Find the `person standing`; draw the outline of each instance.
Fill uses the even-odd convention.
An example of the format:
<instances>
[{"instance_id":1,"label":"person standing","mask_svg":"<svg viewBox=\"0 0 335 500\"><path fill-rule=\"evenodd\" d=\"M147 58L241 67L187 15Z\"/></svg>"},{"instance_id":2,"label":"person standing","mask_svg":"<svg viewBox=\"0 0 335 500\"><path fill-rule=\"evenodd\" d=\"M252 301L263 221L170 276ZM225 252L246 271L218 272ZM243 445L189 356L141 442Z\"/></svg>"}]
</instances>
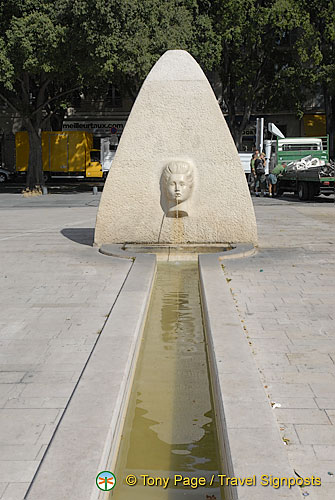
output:
<instances>
[{"instance_id":1,"label":"person standing","mask_svg":"<svg viewBox=\"0 0 335 500\"><path fill-rule=\"evenodd\" d=\"M250 162L250 175L248 185L249 183L249 188L251 193L254 193L255 191L255 181L256 177L255 168L255 161L257 157L258 159L258 150L257 150L252 154Z\"/></svg>"},{"instance_id":2,"label":"person standing","mask_svg":"<svg viewBox=\"0 0 335 500\"><path fill-rule=\"evenodd\" d=\"M265 174L265 156L263 152L259 157L255 159L254 164L254 172L256 177L255 190L256 196L259 197L259 188L261 191L262 196L264 196L264 192L266 179Z\"/></svg>"},{"instance_id":3,"label":"person standing","mask_svg":"<svg viewBox=\"0 0 335 500\"><path fill-rule=\"evenodd\" d=\"M255 192L256 175L255 166L255 160L259 158L259 151L257 148L252 155L250 162L250 169L249 188L252 194L253 193Z\"/></svg>"}]
</instances>

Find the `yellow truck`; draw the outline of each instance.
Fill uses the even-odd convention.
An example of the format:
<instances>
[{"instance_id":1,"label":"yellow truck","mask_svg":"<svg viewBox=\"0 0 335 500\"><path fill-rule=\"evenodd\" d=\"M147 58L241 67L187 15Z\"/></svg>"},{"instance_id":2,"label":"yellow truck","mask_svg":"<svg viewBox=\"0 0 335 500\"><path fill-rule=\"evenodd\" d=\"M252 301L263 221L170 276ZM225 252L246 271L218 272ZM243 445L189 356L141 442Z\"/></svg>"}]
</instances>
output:
<instances>
[{"instance_id":1,"label":"yellow truck","mask_svg":"<svg viewBox=\"0 0 335 500\"><path fill-rule=\"evenodd\" d=\"M62 132L44 131L41 138L42 146L42 158L43 170L46 180L52 177L58 178L93 179L103 178L102 166L98 158L101 151L93 149L93 135L87 132L75 131ZM29 155L29 143L28 132L24 131L22 132L17 132L15 137L16 147L16 170L17 174L24 174L27 172Z\"/></svg>"}]
</instances>

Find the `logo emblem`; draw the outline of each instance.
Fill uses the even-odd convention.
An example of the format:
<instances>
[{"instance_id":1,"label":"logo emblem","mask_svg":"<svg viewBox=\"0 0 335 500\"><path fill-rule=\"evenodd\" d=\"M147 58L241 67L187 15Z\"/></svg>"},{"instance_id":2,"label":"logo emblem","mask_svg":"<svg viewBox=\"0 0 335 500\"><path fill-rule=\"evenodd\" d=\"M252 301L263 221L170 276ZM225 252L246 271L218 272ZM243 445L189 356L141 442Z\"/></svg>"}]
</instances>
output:
<instances>
[{"instance_id":1,"label":"logo emblem","mask_svg":"<svg viewBox=\"0 0 335 500\"><path fill-rule=\"evenodd\" d=\"M102 471L97 475L96 480L96 484L99 489L105 491L109 491L115 487L116 481L115 475L112 472L108 471Z\"/></svg>"}]
</instances>

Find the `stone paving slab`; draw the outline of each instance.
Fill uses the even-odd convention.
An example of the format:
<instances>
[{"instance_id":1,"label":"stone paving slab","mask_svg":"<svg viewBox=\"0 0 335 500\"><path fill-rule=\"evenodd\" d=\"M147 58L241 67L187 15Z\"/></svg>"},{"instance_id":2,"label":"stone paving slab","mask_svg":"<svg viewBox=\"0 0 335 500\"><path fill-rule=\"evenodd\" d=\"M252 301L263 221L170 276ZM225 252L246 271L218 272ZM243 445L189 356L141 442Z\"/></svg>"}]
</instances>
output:
<instances>
[{"instance_id":1,"label":"stone paving slab","mask_svg":"<svg viewBox=\"0 0 335 500\"><path fill-rule=\"evenodd\" d=\"M92 245L96 213L99 197L86 192L63 195L54 195L32 198L11 194L0 194L0 297L2 306L0 313L0 500L22 499L32 479L93 348L98 340L110 310L131 266L130 262L103 256Z\"/></svg>"},{"instance_id":2,"label":"stone paving slab","mask_svg":"<svg viewBox=\"0 0 335 500\"><path fill-rule=\"evenodd\" d=\"M264 387L271 402L281 404L274 411L280 432L287 445L285 449L292 467L302 476L321 475L322 487L303 487L300 492L307 492L311 500L329 500L335 498L335 339L334 307L335 303L335 217L334 198L321 197L313 202L299 202L290 196L282 199L254 199L259 237L259 250L257 254L238 261L224 261L224 272L232 292L236 308ZM283 498L278 492L278 498Z\"/></svg>"},{"instance_id":3,"label":"stone paving slab","mask_svg":"<svg viewBox=\"0 0 335 500\"><path fill-rule=\"evenodd\" d=\"M130 268L131 262L101 255L91 246L99 197L87 192L68 195L53 195L27 199L11 194L0 194L0 256L1 260L0 361L0 500L22 499L54 433L57 424L79 379L86 362L99 336L114 301ZM284 448L292 467L302 476L321 475L322 488L303 488L312 500L333 500L335 496L335 411L335 345L334 308L335 258L334 204L331 198L303 203L288 197L283 199L254 199L261 247L258 253L243 259L224 261L225 271L242 327L247 338L246 347L253 356L269 400L279 402L282 406L273 410L281 436L288 443ZM239 374L245 398L238 402L241 407L241 415L236 414L235 446L243 446L243 427L251 388L238 354L227 350L224 369L219 368L220 377L229 378L229 372ZM253 419L257 417L257 395L255 393ZM73 435L63 439L65 452ZM279 499L287 498L285 490L277 490ZM267 489L263 488L258 499L267 498ZM260 457L262 453L262 432L259 433ZM260 460L258 466L260 474L266 465ZM26 471L18 478L17 471ZM231 414L228 418L234 422L235 416ZM263 401L260 391L259 404Z\"/></svg>"}]
</instances>

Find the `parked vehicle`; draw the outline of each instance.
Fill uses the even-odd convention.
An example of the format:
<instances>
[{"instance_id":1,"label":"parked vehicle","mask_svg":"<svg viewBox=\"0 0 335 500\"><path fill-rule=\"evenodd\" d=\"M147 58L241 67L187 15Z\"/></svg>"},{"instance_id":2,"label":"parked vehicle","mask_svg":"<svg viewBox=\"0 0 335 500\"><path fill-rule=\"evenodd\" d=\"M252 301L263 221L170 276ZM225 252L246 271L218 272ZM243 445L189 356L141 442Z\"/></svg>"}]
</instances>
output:
<instances>
[{"instance_id":1,"label":"parked vehicle","mask_svg":"<svg viewBox=\"0 0 335 500\"><path fill-rule=\"evenodd\" d=\"M285 192L292 192L297 193L300 200L311 200L315 196L322 194L329 195L334 193L335 177L335 164L318 159L310 155L300 160L289 163L283 174L278 177L277 188L277 193L279 196Z\"/></svg>"},{"instance_id":2,"label":"parked vehicle","mask_svg":"<svg viewBox=\"0 0 335 500\"><path fill-rule=\"evenodd\" d=\"M299 160L310 155L314 158L317 158L326 162L329 162L329 156L328 137L317 137L313 138L309 137L301 137L297 138L291 138L277 139L276 143L275 158L275 165L282 164L283 162L288 163Z\"/></svg>"},{"instance_id":3,"label":"parked vehicle","mask_svg":"<svg viewBox=\"0 0 335 500\"><path fill-rule=\"evenodd\" d=\"M3 168L0 168L0 183L4 183L10 180L12 173L7 170Z\"/></svg>"},{"instance_id":4,"label":"parked vehicle","mask_svg":"<svg viewBox=\"0 0 335 500\"><path fill-rule=\"evenodd\" d=\"M110 137L100 138L100 161L102 168L103 177L106 178L110 169L115 156L118 145L118 136L114 135Z\"/></svg>"},{"instance_id":5,"label":"parked vehicle","mask_svg":"<svg viewBox=\"0 0 335 500\"><path fill-rule=\"evenodd\" d=\"M265 175L269 174L278 164L286 163L287 164L294 161L300 160L305 157L310 155L314 158L317 158L324 161L325 163L329 161L328 137L323 137L313 138L309 137L291 138L281 138L266 140L264 142L264 147L266 160ZM239 152L239 155L246 175L248 180L250 173L250 161L253 153Z\"/></svg>"},{"instance_id":6,"label":"parked vehicle","mask_svg":"<svg viewBox=\"0 0 335 500\"><path fill-rule=\"evenodd\" d=\"M238 152L239 156L245 173L247 178L248 179L251 172L250 163L252 157L252 153L246 152Z\"/></svg>"},{"instance_id":7,"label":"parked vehicle","mask_svg":"<svg viewBox=\"0 0 335 500\"><path fill-rule=\"evenodd\" d=\"M93 150L93 134L86 132L75 131L59 132L52 132L46 131L42 133L42 158L43 170L46 180L51 177L58 178L64 178L87 179L97 178L101 179L103 177L102 166L100 160L100 150ZM15 137L16 147L16 171L18 174L25 175L28 167L29 151L29 140L27 132L18 132Z\"/></svg>"}]
</instances>

